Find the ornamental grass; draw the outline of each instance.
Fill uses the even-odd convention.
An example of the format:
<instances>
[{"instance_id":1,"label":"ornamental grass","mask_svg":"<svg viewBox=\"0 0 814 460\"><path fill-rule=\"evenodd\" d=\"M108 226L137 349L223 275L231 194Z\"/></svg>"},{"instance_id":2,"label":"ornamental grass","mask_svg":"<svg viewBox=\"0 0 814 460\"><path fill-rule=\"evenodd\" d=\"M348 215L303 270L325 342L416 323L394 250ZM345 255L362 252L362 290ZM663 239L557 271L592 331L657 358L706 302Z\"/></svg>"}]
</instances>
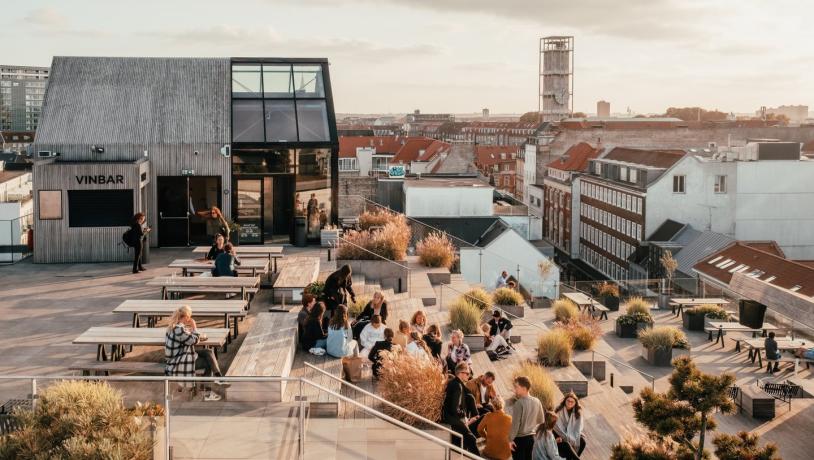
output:
<instances>
[{"instance_id":1,"label":"ornamental grass","mask_svg":"<svg viewBox=\"0 0 814 460\"><path fill-rule=\"evenodd\" d=\"M572 301L566 298L558 299L552 304L552 308L556 321L566 323L573 319L579 318L580 314L578 306Z\"/></svg>"},{"instance_id":2,"label":"ornamental grass","mask_svg":"<svg viewBox=\"0 0 814 460\"><path fill-rule=\"evenodd\" d=\"M368 230L373 227L382 227L396 219L398 215L394 213L382 210L372 212L368 211L363 212L359 217L359 227L363 230Z\"/></svg>"},{"instance_id":3,"label":"ornamental grass","mask_svg":"<svg viewBox=\"0 0 814 460\"><path fill-rule=\"evenodd\" d=\"M495 290L492 294L494 304L498 305L515 306L522 305L525 301L522 295L517 291L513 289L504 287Z\"/></svg>"},{"instance_id":4,"label":"ornamental grass","mask_svg":"<svg viewBox=\"0 0 814 460\"><path fill-rule=\"evenodd\" d=\"M455 260L455 248L446 234L438 232L432 232L416 245L416 252L420 261L424 266L431 267L436 267L451 268Z\"/></svg>"},{"instance_id":5,"label":"ornamental grass","mask_svg":"<svg viewBox=\"0 0 814 460\"><path fill-rule=\"evenodd\" d=\"M482 316L482 310L464 297L462 295L449 306L449 314L450 326L452 330L460 329L466 335L473 335L478 334Z\"/></svg>"},{"instance_id":6,"label":"ornamental grass","mask_svg":"<svg viewBox=\"0 0 814 460\"><path fill-rule=\"evenodd\" d=\"M636 313L641 313L650 317L651 313L650 304L641 297L631 297L627 299L624 305L625 309L627 315L632 315Z\"/></svg>"},{"instance_id":7,"label":"ornamental grass","mask_svg":"<svg viewBox=\"0 0 814 460\"><path fill-rule=\"evenodd\" d=\"M530 379L531 385L530 394L540 400L544 409L548 410L552 410L556 401L559 390L549 373L546 369L539 365L532 362L526 361L518 366L513 373L513 378L520 376L524 376Z\"/></svg>"},{"instance_id":8,"label":"ornamental grass","mask_svg":"<svg viewBox=\"0 0 814 460\"><path fill-rule=\"evenodd\" d=\"M539 335L537 343L538 349L537 348L538 359L540 363L546 366L566 366L570 364L572 349L571 337L569 336L568 332L560 328L556 328Z\"/></svg>"},{"instance_id":9,"label":"ornamental grass","mask_svg":"<svg viewBox=\"0 0 814 460\"><path fill-rule=\"evenodd\" d=\"M615 284L607 282L601 282L597 288L600 297L619 297L620 293L619 292L619 287Z\"/></svg>"},{"instance_id":10,"label":"ornamental grass","mask_svg":"<svg viewBox=\"0 0 814 460\"><path fill-rule=\"evenodd\" d=\"M373 230L349 231L339 242L337 252L337 259L344 260L381 260L382 258L395 261L401 261L405 260L411 235L411 231L403 216L397 216L392 220L386 223L381 229Z\"/></svg>"},{"instance_id":11,"label":"ornamental grass","mask_svg":"<svg viewBox=\"0 0 814 460\"><path fill-rule=\"evenodd\" d=\"M579 351L588 350L592 348L596 341L603 333L598 321L589 315L583 314L577 318L573 318L566 322L556 323L556 327L566 331L571 340L572 348Z\"/></svg>"},{"instance_id":12,"label":"ornamental grass","mask_svg":"<svg viewBox=\"0 0 814 460\"><path fill-rule=\"evenodd\" d=\"M684 313L690 315L697 315L706 316L710 319L717 320L728 320L729 315L724 308L718 305L710 304L704 304L693 307L684 310Z\"/></svg>"},{"instance_id":13,"label":"ornamental grass","mask_svg":"<svg viewBox=\"0 0 814 460\"><path fill-rule=\"evenodd\" d=\"M440 420L442 407L444 400L447 378L440 364L435 360L418 357L408 353L398 353L382 352L382 366L378 384L378 389L381 396L391 402L430 420L436 422ZM384 411L389 415L408 424L414 424L419 422L412 417L400 411L385 406Z\"/></svg>"},{"instance_id":14,"label":"ornamental grass","mask_svg":"<svg viewBox=\"0 0 814 460\"><path fill-rule=\"evenodd\" d=\"M485 290L481 288L473 288L466 292L464 295L465 298L474 305L478 306L482 312L491 308L493 304L493 299L492 295Z\"/></svg>"},{"instance_id":15,"label":"ornamental grass","mask_svg":"<svg viewBox=\"0 0 814 460\"><path fill-rule=\"evenodd\" d=\"M689 349L689 343L683 331L673 326L656 326L652 328L639 331L639 340L645 348L654 349L667 349L678 348Z\"/></svg>"}]
</instances>

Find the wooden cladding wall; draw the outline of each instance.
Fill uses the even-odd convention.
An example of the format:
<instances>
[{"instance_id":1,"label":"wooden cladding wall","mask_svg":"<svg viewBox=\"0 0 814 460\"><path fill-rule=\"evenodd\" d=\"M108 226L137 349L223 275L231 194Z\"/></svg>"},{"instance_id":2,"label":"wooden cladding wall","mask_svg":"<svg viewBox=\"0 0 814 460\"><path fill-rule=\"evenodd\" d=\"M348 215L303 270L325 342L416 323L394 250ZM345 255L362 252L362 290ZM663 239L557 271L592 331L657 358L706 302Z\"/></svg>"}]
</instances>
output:
<instances>
[{"instance_id":1,"label":"wooden cladding wall","mask_svg":"<svg viewBox=\"0 0 814 460\"><path fill-rule=\"evenodd\" d=\"M147 162L131 163L59 163L49 162L35 162L33 170L34 218L34 251L33 258L35 263L111 262L127 260L131 258L122 242L122 234L129 228L125 226L109 227L69 227L68 204L68 190L112 190L133 189L134 209L143 209L139 191L145 182L141 180L141 172L148 173L148 166ZM39 220L39 190L61 190L62 218L57 220ZM89 183L81 177L114 177L113 183ZM120 182L114 179L120 176L124 180Z\"/></svg>"}]
</instances>

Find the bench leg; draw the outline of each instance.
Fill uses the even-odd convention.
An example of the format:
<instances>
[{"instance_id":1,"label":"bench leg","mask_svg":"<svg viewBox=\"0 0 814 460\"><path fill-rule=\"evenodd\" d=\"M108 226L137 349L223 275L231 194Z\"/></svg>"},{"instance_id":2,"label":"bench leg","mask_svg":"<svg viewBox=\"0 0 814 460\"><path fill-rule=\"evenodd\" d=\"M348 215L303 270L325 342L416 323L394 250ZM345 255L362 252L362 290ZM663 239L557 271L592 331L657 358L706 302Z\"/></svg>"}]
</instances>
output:
<instances>
[{"instance_id":1,"label":"bench leg","mask_svg":"<svg viewBox=\"0 0 814 460\"><path fill-rule=\"evenodd\" d=\"M238 317L234 317L233 319L234 327L234 334L235 340L239 334Z\"/></svg>"},{"instance_id":2,"label":"bench leg","mask_svg":"<svg viewBox=\"0 0 814 460\"><path fill-rule=\"evenodd\" d=\"M604 319L606 320L608 319L607 314L607 312L603 311L600 317L600 319Z\"/></svg>"},{"instance_id":3,"label":"bench leg","mask_svg":"<svg viewBox=\"0 0 814 460\"><path fill-rule=\"evenodd\" d=\"M736 340L736 345L735 350L736 352L740 352L741 351L740 346L741 341L740 340Z\"/></svg>"},{"instance_id":4,"label":"bench leg","mask_svg":"<svg viewBox=\"0 0 814 460\"><path fill-rule=\"evenodd\" d=\"M132 324L134 328L138 328L139 326L139 315L138 313L134 313L133 315L133 319Z\"/></svg>"},{"instance_id":5,"label":"bench leg","mask_svg":"<svg viewBox=\"0 0 814 460\"><path fill-rule=\"evenodd\" d=\"M756 349L755 353L757 356L759 367L762 368L762 356L758 349L757 351ZM754 363L754 360L753 361Z\"/></svg>"},{"instance_id":6,"label":"bench leg","mask_svg":"<svg viewBox=\"0 0 814 460\"><path fill-rule=\"evenodd\" d=\"M708 333L708 341L712 341L712 331L711 329Z\"/></svg>"}]
</instances>

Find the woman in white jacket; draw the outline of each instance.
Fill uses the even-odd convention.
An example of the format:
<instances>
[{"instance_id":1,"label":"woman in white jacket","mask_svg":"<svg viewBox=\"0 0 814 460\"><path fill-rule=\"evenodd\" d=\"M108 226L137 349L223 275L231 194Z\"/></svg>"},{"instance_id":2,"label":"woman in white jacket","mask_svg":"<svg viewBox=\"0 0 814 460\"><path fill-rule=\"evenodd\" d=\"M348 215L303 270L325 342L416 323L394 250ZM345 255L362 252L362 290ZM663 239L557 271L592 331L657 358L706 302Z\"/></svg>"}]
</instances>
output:
<instances>
[{"instance_id":1,"label":"woman in white jacket","mask_svg":"<svg viewBox=\"0 0 814 460\"><path fill-rule=\"evenodd\" d=\"M361 355L364 356L368 356L369 352L378 341L385 341L384 332L385 328L380 316L375 314L371 319L370 323L366 325L360 334L360 344L362 348Z\"/></svg>"},{"instance_id":2,"label":"woman in white jacket","mask_svg":"<svg viewBox=\"0 0 814 460\"><path fill-rule=\"evenodd\" d=\"M583 427L583 418L581 413L582 409L577 396L573 392L569 392L556 409L556 413L558 417L555 429L557 440L557 445L561 456L568 457L571 452L577 456L581 455L586 446L586 440L582 433Z\"/></svg>"}]
</instances>

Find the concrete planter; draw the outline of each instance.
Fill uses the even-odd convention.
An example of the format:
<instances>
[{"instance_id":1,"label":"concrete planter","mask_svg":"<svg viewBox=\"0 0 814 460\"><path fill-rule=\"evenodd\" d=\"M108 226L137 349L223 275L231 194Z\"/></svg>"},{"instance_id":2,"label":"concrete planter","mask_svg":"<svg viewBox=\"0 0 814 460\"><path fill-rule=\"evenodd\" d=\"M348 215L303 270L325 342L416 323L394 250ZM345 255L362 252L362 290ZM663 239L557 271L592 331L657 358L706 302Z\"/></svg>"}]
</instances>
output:
<instances>
[{"instance_id":1,"label":"concrete planter","mask_svg":"<svg viewBox=\"0 0 814 460\"><path fill-rule=\"evenodd\" d=\"M616 330L616 335L621 338L637 338L639 331L650 327L650 323L641 322L634 325L620 324L617 319L615 330Z\"/></svg>"},{"instance_id":2,"label":"concrete planter","mask_svg":"<svg viewBox=\"0 0 814 460\"><path fill-rule=\"evenodd\" d=\"M532 303L530 307L534 309L543 308L551 308L553 301L552 299L544 298L546 297L540 298L535 298L537 297L533 298Z\"/></svg>"},{"instance_id":3,"label":"concrete planter","mask_svg":"<svg viewBox=\"0 0 814 460\"><path fill-rule=\"evenodd\" d=\"M705 315L701 314L697 314L687 313L686 311L682 311L682 320L684 329L691 331L703 331L705 326Z\"/></svg>"},{"instance_id":4,"label":"concrete planter","mask_svg":"<svg viewBox=\"0 0 814 460\"><path fill-rule=\"evenodd\" d=\"M524 303L520 305L494 305L494 308L503 310L507 315L510 320L516 317L523 318L526 304Z\"/></svg>"},{"instance_id":5,"label":"concrete planter","mask_svg":"<svg viewBox=\"0 0 814 460\"><path fill-rule=\"evenodd\" d=\"M337 259L336 263L338 267L346 264L350 266L353 272L357 274L364 275L366 279L373 281L378 282L383 289L393 289L395 293L407 292L409 272L407 269L388 261L382 260L347 260ZM398 264L407 267L407 261L397 261Z\"/></svg>"},{"instance_id":6,"label":"concrete planter","mask_svg":"<svg viewBox=\"0 0 814 460\"><path fill-rule=\"evenodd\" d=\"M341 235L341 229L331 229L333 230L322 229L320 232L320 237L321 247L335 247L338 239Z\"/></svg>"},{"instance_id":7,"label":"concrete planter","mask_svg":"<svg viewBox=\"0 0 814 460\"><path fill-rule=\"evenodd\" d=\"M672 294L668 293L663 292L659 294L658 299L658 308L661 309L665 309L669 308L669 303L671 295Z\"/></svg>"},{"instance_id":8,"label":"concrete planter","mask_svg":"<svg viewBox=\"0 0 814 460\"><path fill-rule=\"evenodd\" d=\"M662 367L667 367L671 366L672 356L672 349L656 348L649 348L642 346L642 356L650 365Z\"/></svg>"},{"instance_id":9,"label":"concrete planter","mask_svg":"<svg viewBox=\"0 0 814 460\"><path fill-rule=\"evenodd\" d=\"M465 344L469 347L470 351L471 352L485 351L484 340L483 335L465 335L463 340Z\"/></svg>"},{"instance_id":10,"label":"concrete planter","mask_svg":"<svg viewBox=\"0 0 814 460\"><path fill-rule=\"evenodd\" d=\"M600 355L595 355L592 361L592 353L589 351L581 351L579 352L575 352L575 356L572 359L572 364L585 376L590 378L593 366L593 378L599 381L604 381L606 377L606 361Z\"/></svg>"},{"instance_id":11,"label":"concrete planter","mask_svg":"<svg viewBox=\"0 0 814 460\"><path fill-rule=\"evenodd\" d=\"M620 298L615 296L604 296L603 299L602 304L610 310L613 311L618 311L620 303Z\"/></svg>"},{"instance_id":12,"label":"concrete planter","mask_svg":"<svg viewBox=\"0 0 814 460\"><path fill-rule=\"evenodd\" d=\"M140 429L145 431L150 438L152 447L152 457L154 460L165 459L165 420L163 416L154 417L144 416L142 417L135 417L140 427Z\"/></svg>"}]
</instances>

